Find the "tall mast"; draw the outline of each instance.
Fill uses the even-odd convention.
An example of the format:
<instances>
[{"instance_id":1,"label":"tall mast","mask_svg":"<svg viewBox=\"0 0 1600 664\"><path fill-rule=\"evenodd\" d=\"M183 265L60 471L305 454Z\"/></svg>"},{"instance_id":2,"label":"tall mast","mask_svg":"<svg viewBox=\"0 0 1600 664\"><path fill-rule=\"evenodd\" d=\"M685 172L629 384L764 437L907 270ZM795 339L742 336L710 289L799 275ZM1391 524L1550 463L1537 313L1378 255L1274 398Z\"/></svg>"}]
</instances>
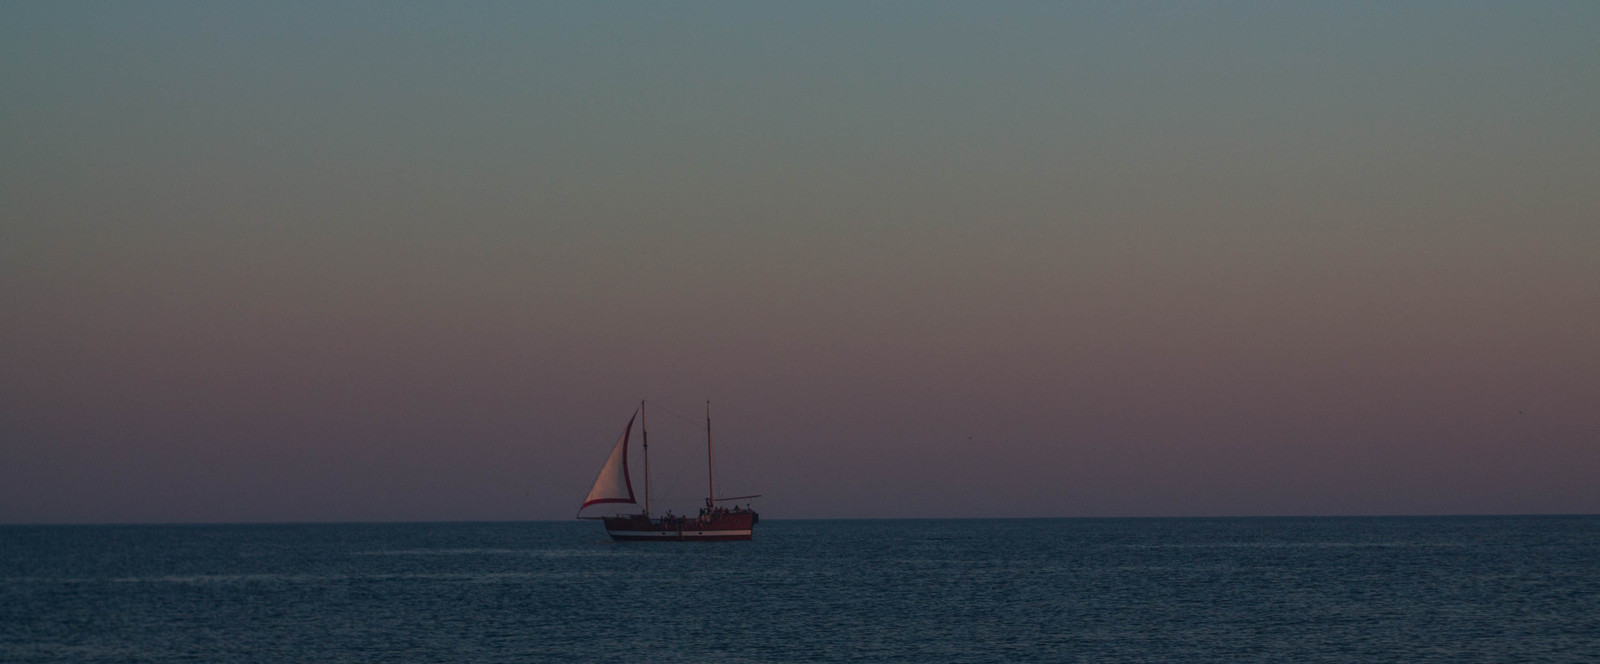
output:
<instances>
[{"instance_id":1,"label":"tall mast","mask_svg":"<svg viewBox=\"0 0 1600 664\"><path fill-rule=\"evenodd\" d=\"M644 515L648 520L650 513L649 474L648 451L648 443L647 418L645 414L645 403L642 399L640 408L641 420L642 443L644 454L644 482L645 504Z\"/></svg>"},{"instance_id":2,"label":"tall mast","mask_svg":"<svg viewBox=\"0 0 1600 664\"><path fill-rule=\"evenodd\" d=\"M707 508L713 507L715 494L714 487L714 467L712 451L712 438L709 399L706 403L707 454L708 452L708 489Z\"/></svg>"}]
</instances>

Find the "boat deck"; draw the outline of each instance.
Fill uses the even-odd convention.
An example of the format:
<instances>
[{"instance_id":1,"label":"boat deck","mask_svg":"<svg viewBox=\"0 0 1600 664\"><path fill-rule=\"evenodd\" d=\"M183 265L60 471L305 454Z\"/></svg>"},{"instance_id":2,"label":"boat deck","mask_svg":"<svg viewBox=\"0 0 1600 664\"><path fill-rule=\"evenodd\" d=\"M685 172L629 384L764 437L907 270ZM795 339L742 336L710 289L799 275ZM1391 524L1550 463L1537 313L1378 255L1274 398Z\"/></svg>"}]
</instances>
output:
<instances>
[{"instance_id":1,"label":"boat deck","mask_svg":"<svg viewBox=\"0 0 1600 664\"><path fill-rule=\"evenodd\" d=\"M751 539L754 525L759 519L757 512L746 510L736 511L721 511L701 517L664 517L653 519L640 515L603 518L606 531L614 540L623 541L734 541Z\"/></svg>"}]
</instances>

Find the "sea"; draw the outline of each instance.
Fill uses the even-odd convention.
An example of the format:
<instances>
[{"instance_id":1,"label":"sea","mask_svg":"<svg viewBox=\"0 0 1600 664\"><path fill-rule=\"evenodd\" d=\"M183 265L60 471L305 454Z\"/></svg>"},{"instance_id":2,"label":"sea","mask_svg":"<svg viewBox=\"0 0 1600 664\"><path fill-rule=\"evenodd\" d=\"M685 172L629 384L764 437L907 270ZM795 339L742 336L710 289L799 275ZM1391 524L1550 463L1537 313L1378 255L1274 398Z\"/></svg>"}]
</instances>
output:
<instances>
[{"instance_id":1,"label":"sea","mask_svg":"<svg viewBox=\"0 0 1600 664\"><path fill-rule=\"evenodd\" d=\"M0 526L0 662L1188 662L1600 662L1600 516L1483 517L902 520L765 520L751 542L675 543L609 541L598 522L251 525Z\"/></svg>"}]
</instances>

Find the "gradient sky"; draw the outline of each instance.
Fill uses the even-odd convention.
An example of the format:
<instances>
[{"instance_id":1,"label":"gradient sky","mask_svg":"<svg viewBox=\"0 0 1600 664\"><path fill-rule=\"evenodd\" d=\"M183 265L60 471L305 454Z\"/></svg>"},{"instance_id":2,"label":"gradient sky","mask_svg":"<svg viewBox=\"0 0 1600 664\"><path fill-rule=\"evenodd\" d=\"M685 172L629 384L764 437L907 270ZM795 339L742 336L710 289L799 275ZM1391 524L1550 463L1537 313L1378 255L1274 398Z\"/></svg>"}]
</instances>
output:
<instances>
[{"instance_id":1,"label":"gradient sky","mask_svg":"<svg viewBox=\"0 0 1600 664\"><path fill-rule=\"evenodd\" d=\"M1600 513L1600 2L1396 3L808 3L801 7L681 3L0 2L0 523L569 519L640 398L649 399L659 507L694 508L703 478L696 421L710 398L729 492L763 492L769 518L856 517Z\"/></svg>"}]
</instances>

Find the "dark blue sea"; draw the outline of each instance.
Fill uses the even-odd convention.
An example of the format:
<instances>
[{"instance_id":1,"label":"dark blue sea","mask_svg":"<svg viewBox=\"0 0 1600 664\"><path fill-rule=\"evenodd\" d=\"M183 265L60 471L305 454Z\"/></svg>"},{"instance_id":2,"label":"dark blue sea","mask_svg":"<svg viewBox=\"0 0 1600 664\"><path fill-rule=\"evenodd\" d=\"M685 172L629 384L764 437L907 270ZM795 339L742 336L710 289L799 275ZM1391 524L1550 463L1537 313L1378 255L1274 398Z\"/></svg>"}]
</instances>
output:
<instances>
[{"instance_id":1,"label":"dark blue sea","mask_svg":"<svg viewBox=\"0 0 1600 664\"><path fill-rule=\"evenodd\" d=\"M1545 517L763 521L752 543L614 543L595 522L292 525L0 526L0 662L1569 662L1600 662L1600 517Z\"/></svg>"}]
</instances>

